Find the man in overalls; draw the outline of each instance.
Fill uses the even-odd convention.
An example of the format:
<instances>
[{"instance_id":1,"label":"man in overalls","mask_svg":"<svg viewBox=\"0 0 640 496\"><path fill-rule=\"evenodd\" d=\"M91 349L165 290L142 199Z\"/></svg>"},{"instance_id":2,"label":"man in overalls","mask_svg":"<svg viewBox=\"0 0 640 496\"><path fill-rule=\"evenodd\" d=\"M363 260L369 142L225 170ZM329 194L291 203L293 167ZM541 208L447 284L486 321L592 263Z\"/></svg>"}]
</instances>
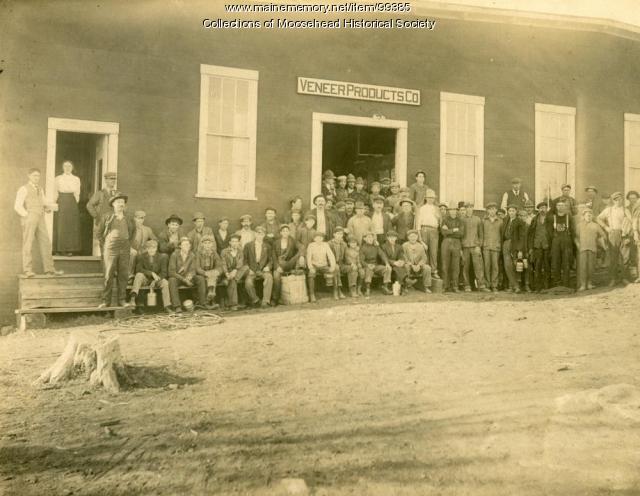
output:
<instances>
[{"instance_id":1,"label":"man in overalls","mask_svg":"<svg viewBox=\"0 0 640 496\"><path fill-rule=\"evenodd\" d=\"M569 274L572 264L574 249L575 228L573 220L568 211L568 204L561 198L557 200L555 207L557 212L551 215L552 226L551 257L551 272L554 286L560 285L569 288Z\"/></svg>"}]
</instances>

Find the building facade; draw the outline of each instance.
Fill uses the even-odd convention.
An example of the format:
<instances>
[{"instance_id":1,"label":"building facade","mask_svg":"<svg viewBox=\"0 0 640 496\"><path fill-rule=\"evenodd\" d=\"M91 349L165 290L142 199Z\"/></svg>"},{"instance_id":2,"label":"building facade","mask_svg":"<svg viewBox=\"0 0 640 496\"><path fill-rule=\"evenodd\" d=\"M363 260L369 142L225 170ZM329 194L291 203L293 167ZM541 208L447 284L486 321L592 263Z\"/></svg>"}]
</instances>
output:
<instances>
[{"instance_id":1,"label":"building facade","mask_svg":"<svg viewBox=\"0 0 640 496\"><path fill-rule=\"evenodd\" d=\"M401 183L410 184L417 169L426 171L428 183L448 202L473 201L477 207L499 199L514 175L523 178L524 189L537 198L559 194L559 185L567 180L580 200L584 187L593 183L605 192L640 188L640 38L635 32L522 18L517 21L427 8L415 10L407 19L437 20L433 29L204 29L203 19L222 15L211 5L103 2L99 5L73 2L7 2L1 19L0 44L3 48L0 78L0 162L5 210L0 248L0 321L10 321L17 302L17 274L21 272L19 220L12 208L17 188L26 182L26 172L31 166L42 169L48 194L64 159L74 159L84 186L80 204L100 185L103 171L118 172L118 189L130 195L129 209L145 209L149 226L159 231L168 215L177 212L188 224L193 211L204 211L212 225L222 214L236 219L244 212L260 218L267 205L284 211L289 197L298 193L307 201L320 190L322 170L346 171L354 168L371 178L392 175ZM89 238L77 263L63 268L79 269L96 254Z\"/></svg>"}]
</instances>

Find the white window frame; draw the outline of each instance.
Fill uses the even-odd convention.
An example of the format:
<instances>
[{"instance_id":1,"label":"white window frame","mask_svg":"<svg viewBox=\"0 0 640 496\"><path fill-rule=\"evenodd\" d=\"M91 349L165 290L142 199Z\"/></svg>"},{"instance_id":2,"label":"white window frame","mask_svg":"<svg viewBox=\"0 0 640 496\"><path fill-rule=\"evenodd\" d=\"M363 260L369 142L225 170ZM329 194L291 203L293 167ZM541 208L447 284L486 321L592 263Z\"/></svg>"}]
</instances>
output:
<instances>
[{"instance_id":1,"label":"white window frame","mask_svg":"<svg viewBox=\"0 0 640 496\"><path fill-rule=\"evenodd\" d=\"M540 134L538 130L541 124L541 113L553 113L569 115L573 117L573 145L569 149L569 162L567 166L567 181L576 191L576 108L572 107L535 103L535 127L534 131L535 137L535 161L534 165L535 185L534 197L536 202L542 201L547 193L544 189L544 185L539 184L541 179L538 173L538 165L542 157ZM555 195L559 196L561 192L551 192L552 198Z\"/></svg>"},{"instance_id":2,"label":"white window frame","mask_svg":"<svg viewBox=\"0 0 640 496\"><path fill-rule=\"evenodd\" d=\"M629 146L630 142L629 135L629 122L640 122L640 114L624 113L624 189L626 194L631 188L629 174L631 166L630 161Z\"/></svg>"},{"instance_id":3,"label":"white window frame","mask_svg":"<svg viewBox=\"0 0 640 496\"><path fill-rule=\"evenodd\" d=\"M474 204L476 209L480 210L484 209L484 115L485 97L471 95L442 92L440 94L440 169L440 190L439 194L440 198L450 201L447 196L446 185L446 154L447 132L447 119L446 104L449 102L454 102L474 104L480 106L481 110L476 114L476 124L479 128L476 136L478 153L475 165L474 175L476 179L475 184L475 200Z\"/></svg>"},{"instance_id":4,"label":"white window frame","mask_svg":"<svg viewBox=\"0 0 640 496\"><path fill-rule=\"evenodd\" d=\"M252 70L201 64L200 69L201 79L199 131L198 176L196 197L201 198L248 200L258 200L255 194L256 178L256 152L257 130L257 99L259 75L258 71ZM226 77L249 80L256 83L250 91L248 105L249 110L248 121L249 151L249 166L248 187L245 193L205 190L205 182L207 158L207 139L209 99L209 76Z\"/></svg>"}]
</instances>

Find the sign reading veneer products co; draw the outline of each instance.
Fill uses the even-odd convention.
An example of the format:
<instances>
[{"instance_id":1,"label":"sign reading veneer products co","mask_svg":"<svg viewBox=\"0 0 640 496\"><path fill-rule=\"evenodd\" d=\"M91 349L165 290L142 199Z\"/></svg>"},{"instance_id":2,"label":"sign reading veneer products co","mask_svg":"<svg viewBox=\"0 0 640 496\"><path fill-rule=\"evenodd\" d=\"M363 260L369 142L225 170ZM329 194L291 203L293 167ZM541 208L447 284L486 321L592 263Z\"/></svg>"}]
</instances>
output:
<instances>
[{"instance_id":1,"label":"sign reading veneer products co","mask_svg":"<svg viewBox=\"0 0 640 496\"><path fill-rule=\"evenodd\" d=\"M413 105L420 105L420 91L412 89L388 87L348 82L336 81L302 77L298 77L298 93L304 94L374 101L390 103Z\"/></svg>"}]
</instances>

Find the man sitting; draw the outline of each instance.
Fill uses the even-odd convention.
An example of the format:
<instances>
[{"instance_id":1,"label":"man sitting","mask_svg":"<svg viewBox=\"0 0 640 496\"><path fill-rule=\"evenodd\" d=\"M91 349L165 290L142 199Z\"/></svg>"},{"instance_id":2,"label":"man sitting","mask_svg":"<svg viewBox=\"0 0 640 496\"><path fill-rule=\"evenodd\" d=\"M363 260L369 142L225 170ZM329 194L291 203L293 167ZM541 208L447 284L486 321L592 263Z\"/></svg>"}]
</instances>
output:
<instances>
[{"instance_id":1,"label":"man sitting","mask_svg":"<svg viewBox=\"0 0 640 496\"><path fill-rule=\"evenodd\" d=\"M245 289L250 299L251 305L257 305L260 301L255 292L255 280L263 280L263 296L261 306L263 308L270 306L271 295L273 284L272 268L273 262L271 247L265 240L266 230L262 225L255 228L255 240L246 244L243 250L245 262L249 269L245 282Z\"/></svg>"},{"instance_id":2,"label":"man sitting","mask_svg":"<svg viewBox=\"0 0 640 496\"><path fill-rule=\"evenodd\" d=\"M407 274L403 248L398 242L398 232L391 230L386 235L386 241L381 246L382 250L386 256L396 280L402 285L404 285Z\"/></svg>"},{"instance_id":3,"label":"man sitting","mask_svg":"<svg viewBox=\"0 0 640 496\"><path fill-rule=\"evenodd\" d=\"M419 242L419 232L413 228L407 232L408 241L403 244L403 250L408 276L406 280L406 289L410 288L416 283L418 279L422 279L423 287L425 293L431 293L430 287L432 283L431 276L431 268L428 263L427 253L425 249L427 245Z\"/></svg>"},{"instance_id":4,"label":"man sitting","mask_svg":"<svg viewBox=\"0 0 640 496\"><path fill-rule=\"evenodd\" d=\"M316 231L314 234L314 241L307 246L306 255L306 259L308 270L308 285L310 302L316 302L315 291L315 279L318 273L327 276L327 282L331 281L334 289L334 298L339 298L338 292L338 271L335 257L328 243L324 241L324 234Z\"/></svg>"},{"instance_id":5,"label":"man sitting","mask_svg":"<svg viewBox=\"0 0 640 496\"><path fill-rule=\"evenodd\" d=\"M304 259L301 260L300 251L297 243L290 235L290 229L288 224L282 224L280 227L280 237L273 242L274 262L275 268L273 272L274 288L272 298L272 305L277 305L280 299L282 282L282 276L294 271L298 266L302 267L304 264Z\"/></svg>"},{"instance_id":6,"label":"man sitting","mask_svg":"<svg viewBox=\"0 0 640 496\"><path fill-rule=\"evenodd\" d=\"M243 251L240 247L240 235L236 233L229 236L229 246L221 251L222 267L227 285L227 294L230 310L234 311L238 309L238 300L237 285L244 281L249 269L245 263Z\"/></svg>"},{"instance_id":7,"label":"man sitting","mask_svg":"<svg viewBox=\"0 0 640 496\"><path fill-rule=\"evenodd\" d=\"M197 287L199 297L206 293L206 286L203 278L195 279L195 257L191 250L191 245L190 240L186 237L182 237L180 241L179 248L172 253L169 259L168 271L169 277L169 286L171 297L171 302L177 314L182 312L182 305L179 292L179 286L185 286L189 288ZM199 305L204 306L205 301L198 300Z\"/></svg>"},{"instance_id":8,"label":"man sitting","mask_svg":"<svg viewBox=\"0 0 640 496\"><path fill-rule=\"evenodd\" d=\"M145 244L145 249L141 254L137 256L134 281L130 296L130 304L136 307L136 299L142 286L149 285L149 291L153 291L157 288L161 289L163 305L166 312L171 314L172 312L169 285L167 278L168 274L168 256L162 253L158 253L158 245L157 241L153 239L148 239Z\"/></svg>"},{"instance_id":9,"label":"man sitting","mask_svg":"<svg viewBox=\"0 0 640 496\"><path fill-rule=\"evenodd\" d=\"M392 269L385 254L379 246L375 245L375 233L369 231L364 235L362 244L360 248L360 256L365 272L364 283L365 281L365 297L370 297L370 286L374 275L383 276L383 285L382 290L384 294L389 295L393 293L390 288Z\"/></svg>"},{"instance_id":10,"label":"man sitting","mask_svg":"<svg viewBox=\"0 0 640 496\"><path fill-rule=\"evenodd\" d=\"M205 307L210 310L216 309L220 306L215 303L215 297L216 285L222 272L222 261L217 253L213 235L204 235L200 240L199 247L195 255L195 269L196 273L195 278L200 292L199 297L199 301L206 302Z\"/></svg>"}]
</instances>

